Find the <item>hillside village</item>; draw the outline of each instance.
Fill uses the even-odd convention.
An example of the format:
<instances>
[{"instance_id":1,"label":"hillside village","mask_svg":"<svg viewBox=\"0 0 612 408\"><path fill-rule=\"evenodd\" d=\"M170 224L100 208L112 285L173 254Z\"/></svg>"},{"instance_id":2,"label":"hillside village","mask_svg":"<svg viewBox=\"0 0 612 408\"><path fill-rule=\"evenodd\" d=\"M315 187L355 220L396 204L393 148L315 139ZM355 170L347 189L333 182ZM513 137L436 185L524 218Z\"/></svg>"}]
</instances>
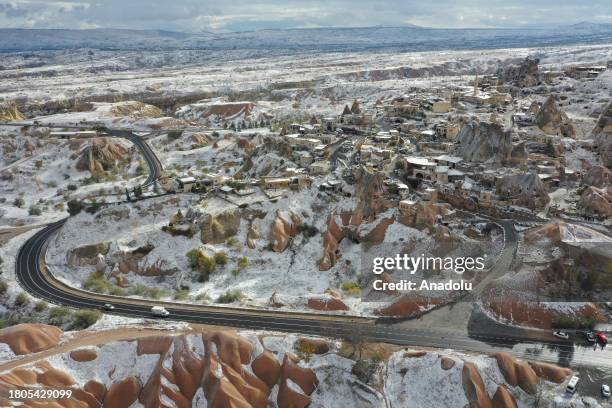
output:
<instances>
[{"instance_id":1,"label":"hillside village","mask_svg":"<svg viewBox=\"0 0 612 408\"><path fill-rule=\"evenodd\" d=\"M543 363L526 363L502 352L484 356L368 344L364 360L354 338L343 341L283 335L268 330L228 332L204 327L162 325L139 340L114 337L69 353L57 348L74 340L68 332L89 327L102 333L123 321L111 314L71 312L26 295L15 272L21 245L41 228L66 220L46 242L41 260L45 273L59 285L100 295L191 306L362 319L397 322L404 331L442 326L446 332L477 336L517 331L554 346L553 330L570 330L583 341L582 333L608 327L612 320L612 234L612 52L596 49L520 50L508 57L500 50L461 53L457 60L473 62L461 68L426 53L398 67L379 66L359 66L360 55L318 56L311 61L285 62L286 73L269 73L274 63L266 59L232 63L217 68L237 81L220 90L215 69L194 80L201 89L177 92L179 78L133 77L125 87L108 72L78 73L78 89L57 99L34 89L59 86L43 74L32 80L31 96L8 95L0 104L0 225L4 236L0 250L4 325L27 322L0 334L0 354L7 363L24 354L57 350L51 363L0 372L0 383L26 384L33 369L41 373L32 384L44 384L66 371L74 388L117 402L124 396L137 406L152 406L170 395L176 406L267 406L333 406L341 394L354 395L353 406L388 406L383 390L396 389L391 405L436 403L405 384L425 372L417 387L437 392L431 384L449 380L453 388L442 396L452 406L534 407L542 397L555 406L598 406L593 398L561 396L572 370ZM470 293L455 287L412 293L393 288L407 276L398 270L385 271L380 277L387 290L373 290L372 258L397 254L484 257L484 269L459 274L447 268L418 271L412 278L437 283L458 279L476 289ZM110 363L109 352L123 344L125 357L144 366L142 376L132 376ZM120 374L99 373L101 385L84 382L80 370L98 357ZM186 356L198 373L197 386L183 384L181 359ZM51 336L53 342L24 351L22 342ZM97 85L99 75L109 82L108 90ZM588 352L599 352L596 340Z\"/></svg>"}]
</instances>

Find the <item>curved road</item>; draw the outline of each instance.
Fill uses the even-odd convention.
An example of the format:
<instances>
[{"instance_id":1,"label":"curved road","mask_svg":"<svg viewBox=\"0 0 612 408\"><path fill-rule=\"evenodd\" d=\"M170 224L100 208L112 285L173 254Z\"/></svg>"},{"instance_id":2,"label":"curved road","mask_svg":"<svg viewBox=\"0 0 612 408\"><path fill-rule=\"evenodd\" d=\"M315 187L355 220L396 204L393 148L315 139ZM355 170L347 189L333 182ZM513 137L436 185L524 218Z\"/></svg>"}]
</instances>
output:
<instances>
[{"instance_id":1,"label":"curved road","mask_svg":"<svg viewBox=\"0 0 612 408\"><path fill-rule=\"evenodd\" d=\"M571 364L612 368L612 353L608 349L595 354L578 348L571 342L560 342L553 340L549 342L533 341L528 336L520 333L500 335L483 333L463 335L448 331L416 328L403 329L392 322L359 317L232 308L164 302L102 295L71 287L53 277L46 268L44 258L49 241L65 223L64 219L49 225L39 231L24 243L18 254L16 262L16 275L22 287L34 296L56 304L77 308L100 308L106 303L112 303L115 307L113 314L151 319L150 308L154 305L162 305L169 310L171 319L181 321L258 330L269 330L317 335L334 338L345 338L354 342L365 341L385 342L400 345L445 348L483 353L506 351L518 357L558 363L563 356L572 355ZM161 164L146 142L131 132L106 130L111 136L127 138L135 143L141 150L150 169L150 174L144 185L150 185L161 175ZM536 348L541 349L536 355L531 351Z\"/></svg>"}]
</instances>

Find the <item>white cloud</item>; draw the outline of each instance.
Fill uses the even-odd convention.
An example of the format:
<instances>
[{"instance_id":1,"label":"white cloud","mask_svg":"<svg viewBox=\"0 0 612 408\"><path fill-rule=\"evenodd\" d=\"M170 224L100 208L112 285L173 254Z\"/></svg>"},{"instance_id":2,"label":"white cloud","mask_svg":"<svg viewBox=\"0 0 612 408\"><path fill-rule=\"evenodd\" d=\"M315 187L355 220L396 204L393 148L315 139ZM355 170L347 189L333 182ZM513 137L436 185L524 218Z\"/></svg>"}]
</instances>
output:
<instances>
[{"instance_id":1,"label":"white cloud","mask_svg":"<svg viewBox=\"0 0 612 408\"><path fill-rule=\"evenodd\" d=\"M168 29L182 31L232 31L268 28L289 28L294 27L399 25L407 23L433 27L508 27L530 25L558 25L583 21L612 22L612 2L607 0L514 0L510 6L506 0L438 0L434 1L412 0L312 0L307 2L295 0L267 0L255 2L244 0L172 0L79 0L65 1L43 0L0 0L0 27L31 27L64 28L103 27L147 29Z\"/></svg>"}]
</instances>

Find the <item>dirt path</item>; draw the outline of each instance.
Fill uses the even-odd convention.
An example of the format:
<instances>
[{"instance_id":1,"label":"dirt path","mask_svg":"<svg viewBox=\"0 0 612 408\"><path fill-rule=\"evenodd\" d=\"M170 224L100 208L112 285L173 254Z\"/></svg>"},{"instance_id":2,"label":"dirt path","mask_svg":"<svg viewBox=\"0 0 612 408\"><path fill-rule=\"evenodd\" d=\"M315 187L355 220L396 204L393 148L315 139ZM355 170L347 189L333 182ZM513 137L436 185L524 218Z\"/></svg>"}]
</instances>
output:
<instances>
[{"instance_id":1,"label":"dirt path","mask_svg":"<svg viewBox=\"0 0 612 408\"><path fill-rule=\"evenodd\" d=\"M35 225L29 225L17 227L9 227L0 229L0 248L13 238L30 230L37 228L43 227L47 224L39 224Z\"/></svg>"}]
</instances>

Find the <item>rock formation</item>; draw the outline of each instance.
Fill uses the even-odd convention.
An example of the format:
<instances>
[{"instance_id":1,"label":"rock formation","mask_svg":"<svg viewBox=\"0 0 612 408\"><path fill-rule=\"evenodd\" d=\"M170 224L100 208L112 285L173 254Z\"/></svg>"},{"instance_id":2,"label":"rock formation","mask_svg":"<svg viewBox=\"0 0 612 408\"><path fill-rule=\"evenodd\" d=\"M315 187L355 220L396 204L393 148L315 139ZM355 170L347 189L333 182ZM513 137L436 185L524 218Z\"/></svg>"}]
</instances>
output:
<instances>
[{"instance_id":1,"label":"rock formation","mask_svg":"<svg viewBox=\"0 0 612 408\"><path fill-rule=\"evenodd\" d=\"M26 119L24 115L14 105L0 104L0 121L21 121Z\"/></svg>"},{"instance_id":2,"label":"rock formation","mask_svg":"<svg viewBox=\"0 0 612 408\"><path fill-rule=\"evenodd\" d=\"M600 117L595 127L592 132L599 153L605 166L612 169L612 102L610 102Z\"/></svg>"},{"instance_id":3,"label":"rock formation","mask_svg":"<svg viewBox=\"0 0 612 408\"><path fill-rule=\"evenodd\" d=\"M431 228L437 223L438 219L443 217L448 214L451 208L449 204L445 203L427 202L420 201L422 202L415 204L415 210L413 216L400 216L399 221L405 225L419 229Z\"/></svg>"},{"instance_id":4,"label":"rock formation","mask_svg":"<svg viewBox=\"0 0 612 408\"><path fill-rule=\"evenodd\" d=\"M513 148L511 135L509 131L505 131L499 124L479 122L473 120L464 124L457 137L459 143L458 154L467 161L472 162L486 162L490 160L500 163L509 159Z\"/></svg>"},{"instance_id":5,"label":"rock formation","mask_svg":"<svg viewBox=\"0 0 612 408\"><path fill-rule=\"evenodd\" d=\"M535 122L538 127L547 134L573 138L575 139L576 135L575 127L565 112L561 111L558 106L554 97L553 96L549 96L538 112L535 118Z\"/></svg>"},{"instance_id":6,"label":"rock formation","mask_svg":"<svg viewBox=\"0 0 612 408\"><path fill-rule=\"evenodd\" d=\"M270 228L269 241L271 249L275 252L282 252L286 249L290 242L290 239L298 235L299 231L299 227L302 223L300 217L291 211L286 211L278 210L272 223Z\"/></svg>"},{"instance_id":7,"label":"rock formation","mask_svg":"<svg viewBox=\"0 0 612 408\"><path fill-rule=\"evenodd\" d=\"M539 82L539 68L538 70L539 59L531 57L528 57L517 65L506 66L498 70L497 75L499 79L506 83L519 88L531 87L536 86Z\"/></svg>"},{"instance_id":8,"label":"rock formation","mask_svg":"<svg viewBox=\"0 0 612 408\"><path fill-rule=\"evenodd\" d=\"M247 232L247 246L252 249L256 248L256 243L259 238L260 238L260 233L259 228L256 223L252 223L249 227L249 228Z\"/></svg>"},{"instance_id":9,"label":"rock formation","mask_svg":"<svg viewBox=\"0 0 612 408\"><path fill-rule=\"evenodd\" d=\"M482 378L478 370L474 364L470 362L465 362L462 371L462 382L464 391L471 407L484 408L492 408L492 403L488 395Z\"/></svg>"},{"instance_id":10,"label":"rock formation","mask_svg":"<svg viewBox=\"0 0 612 408\"><path fill-rule=\"evenodd\" d=\"M214 213L206 213L201 216L198 221L200 228L200 236L203 243L217 244L225 242L228 238L237 234L240 224L241 218L239 210L236 208L231 208Z\"/></svg>"},{"instance_id":11,"label":"rock formation","mask_svg":"<svg viewBox=\"0 0 612 408\"><path fill-rule=\"evenodd\" d=\"M334 297L322 296L320 297L312 297L308 298L307 305L310 309L321 311L345 311L349 310L348 306L341 300Z\"/></svg>"},{"instance_id":12,"label":"rock formation","mask_svg":"<svg viewBox=\"0 0 612 408\"><path fill-rule=\"evenodd\" d=\"M58 344L63 333L62 330L55 326L40 324L33 324L20 324L0 330L0 343L6 343L16 355L22 355L36 353L54 347Z\"/></svg>"},{"instance_id":13,"label":"rock formation","mask_svg":"<svg viewBox=\"0 0 612 408\"><path fill-rule=\"evenodd\" d=\"M375 312L378 315L388 317L396 317L400 318L413 317L421 314L424 310L428 310L432 305L436 305L439 301L435 299L428 299L414 298L407 296L403 296L389 305L380 309Z\"/></svg>"},{"instance_id":14,"label":"rock formation","mask_svg":"<svg viewBox=\"0 0 612 408\"><path fill-rule=\"evenodd\" d=\"M536 173L520 173L516 174L506 175L496 180L496 190L498 194L505 195L514 198L522 199L521 205L531 208L543 206L548 203L550 199L547 192L546 187Z\"/></svg>"},{"instance_id":15,"label":"rock formation","mask_svg":"<svg viewBox=\"0 0 612 408\"><path fill-rule=\"evenodd\" d=\"M607 187L612 185L612 172L603 166L593 166L588 170L583 179L583 184L596 187Z\"/></svg>"},{"instance_id":16,"label":"rock formation","mask_svg":"<svg viewBox=\"0 0 612 408\"><path fill-rule=\"evenodd\" d=\"M93 174L102 172L113 168L117 162L128 156L128 150L122 145L113 141L109 138L97 138L90 141L80 152L76 165L76 169L82 171L88 171Z\"/></svg>"},{"instance_id":17,"label":"rock formation","mask_svg":"<svg viewBox=\"0 0 612 408\"><path fill-rule=\"evenodd\" d=\"M603 188L599 188L591 186L584 190L580 198L580 206L588 212L605 216L607 217L612 216L612 187Z\"/></svg>"},{"instance_id":18,"label":"rock formation","mask_svg":"<svg viewBox=\"0 0 612 408\"><path fill-rule=\"evenodd\" d=\"M387 209L387 203L384 197L385 188L383 182L383 174L379 172L371 172L362 167L355 171L357 206L351 211L342 211L332 212L327 219L327 227L323 236L324 246L323 255L319 263L319 270L328 270L334 265L339 255L338 250L338 244L343 238L348 237L358 242L367 242L373 244L379 244L383 241L387 229L393 222L392 217L376 221L376 216ZM373 222L379 222L371 229L367 229L365 233L360 227L364 224L369 224Z\"/></svg>"},{"instance_id":19,"label":"rock formation","mask_svg":"<svg viewBox=\"0 0 612 408\"><path fill-rule=\"evenodd\" d=\"M290 353L285 353L282 362L270 351L263 348L258 339L250 340L228 330L186 335L162 335L137 339L137 354L154 356L155 361L151 371L134 373L125 377L113 378L109 387L95 380L79 384L72 376L44 361L22 368L17 368L0 375L0 395L9 388L41 385L57 388L71 388L73 392L72 398L53 401L44 406L91 408L100 407L127 408L131 406L188 408L204 406L220 408L232 407L249 408L266 408L271 403L281 408L297 407L302 408L310 404L312 395L318 384L318 379L311 369L301 367ZM92 361L82 355L83 349L71 351L70 357L80 355L73 362L73 369L78 370L79 361ZM324 344L318 344L316 339L307 339L316 343L319 351L323 351ZM25 400L26 406L39 406L33 401ZM279 387L276 394L271 393L274 387ZM0 405L5 403L0 398Z\"/></svg>"},{"instance_id":20,"label":"rock formation","mask_svg":"<svg viewBox=\"0 0 612 408\"><path fill-rule=\"evenodd\" d=\"M88 349L84 348L85 349L76 349L70 352L70 358L75 361L78 362L83 362L92 361L96 359L97 357L97 353L96 351L92 349Z\"/></svg>"},{"instance_id":21,"label":"rock formation","mask_svg":"<svg viewBox=\"0 0 612 408\"><path fill-rule=\"evenodd\" d=\"M158 118L163 116L163 112L155 106L146 104L139 101L125 101L123 102L118 102L113 104L111 108L111 114L116 117L130 117L138 119L145 118Z\"/></svg>"},{"instance_id":22,"label":"rock formation","mask_svg":"<svg viewBox=\"0 0 612 408\"><path fill-rule=\"evenodd\" d=\"M108 254L110 247L110 242L99 242L101 243L89 244L80 246L73 249L68 253L68 260L67 262L70 267L76 267L88 265L96 265L98 262L98 256Z\"/></svg>"}]
</instances>

